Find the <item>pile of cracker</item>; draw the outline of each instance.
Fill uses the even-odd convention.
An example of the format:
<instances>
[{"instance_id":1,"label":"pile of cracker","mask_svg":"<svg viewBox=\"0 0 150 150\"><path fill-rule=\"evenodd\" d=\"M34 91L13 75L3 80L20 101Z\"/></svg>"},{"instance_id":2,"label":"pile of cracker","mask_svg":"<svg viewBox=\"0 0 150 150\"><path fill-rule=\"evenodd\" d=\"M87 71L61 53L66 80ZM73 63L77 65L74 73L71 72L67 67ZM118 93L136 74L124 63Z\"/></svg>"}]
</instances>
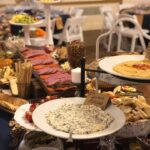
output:
<instances>
[{"instance_id":1,"label":"pile of cracker","mask_svg":"<svg viewBox=\"0 0 150 150\"><path fill-rule=\"evenodd\" d=\"M124 96L117 98L113 98L111 101L112 103L116 105L125 113L127 123L128 122L134 122L139 121L145 119L150 119L150 105L148 104L147 103L144 97L139 95L139 96L136 97Z\"/></svg>"}]
</instances>

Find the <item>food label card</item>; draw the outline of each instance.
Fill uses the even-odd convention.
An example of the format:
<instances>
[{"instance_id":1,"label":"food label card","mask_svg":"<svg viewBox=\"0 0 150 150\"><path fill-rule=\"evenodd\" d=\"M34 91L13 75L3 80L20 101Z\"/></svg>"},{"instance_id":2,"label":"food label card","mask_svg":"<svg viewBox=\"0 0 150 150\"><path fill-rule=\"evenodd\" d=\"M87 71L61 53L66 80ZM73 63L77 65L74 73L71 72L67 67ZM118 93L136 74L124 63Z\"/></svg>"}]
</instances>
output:
<instances>
[{"instance_id":1,"label":"food label card","mask_svg":"<svg viewBox=\"0 0 150 150\"><path fill-rule=\"evenodd\" d=\"M104 110L107 106L109 102L109 96L108 96L104 94L98 93L98 91L94 91L90 92L85 101L84 104L89 105L94 105L98 107L99 107Z\"/></svg>"}]
</instances>

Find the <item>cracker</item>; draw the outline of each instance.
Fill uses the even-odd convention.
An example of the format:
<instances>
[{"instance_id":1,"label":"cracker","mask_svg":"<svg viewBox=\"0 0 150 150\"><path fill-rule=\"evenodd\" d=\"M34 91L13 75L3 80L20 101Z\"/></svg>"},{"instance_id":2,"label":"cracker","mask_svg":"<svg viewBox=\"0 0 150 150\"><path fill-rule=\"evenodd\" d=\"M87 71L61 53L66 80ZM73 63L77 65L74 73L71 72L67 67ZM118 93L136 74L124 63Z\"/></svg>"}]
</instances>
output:
<instances>
[{"instance_id":1,"label":"cracker","mask_svg":"<svg viewBox=\"0 0 150 150\"><path fill-rule=\"evenodd\" d=\"M105 94L98 93L98 91L90 91L90 92L86 99L84 103L86 105L94 105L98 107L99 107L104 110L108 105L109 103L109 96Z\"/></svg>"},{"instance_id":2,"label":"cracker","mask_svg":"<svg viewBox=\"0 0 150 150\"><path fill-rule=\"evenodd\" d=\"M126 121L132 121L133 123L134 119L133 114L129 113L131 114L127 114L126 117Z\"/></svg>"},{"instance_id":3,"label":"cracker","mask_svg":"<svg viewBox=\"0 0 150 150\"><path fill-rule=\"evenodd\" d=\"M147 114L143 111L139 109L138 111L142 119L148 118Z\"/></svg>"},{"instance_id":4,"label":"cracker","mask_svg":"<svg viewBox=\"0 0 150 150\"><path fill-rule=\"evenodd\" d=\"M144 107L143 111L145 112L148 117L149 119L150 117L150 108L148 107Z\"/></svg>"}]
</instances>

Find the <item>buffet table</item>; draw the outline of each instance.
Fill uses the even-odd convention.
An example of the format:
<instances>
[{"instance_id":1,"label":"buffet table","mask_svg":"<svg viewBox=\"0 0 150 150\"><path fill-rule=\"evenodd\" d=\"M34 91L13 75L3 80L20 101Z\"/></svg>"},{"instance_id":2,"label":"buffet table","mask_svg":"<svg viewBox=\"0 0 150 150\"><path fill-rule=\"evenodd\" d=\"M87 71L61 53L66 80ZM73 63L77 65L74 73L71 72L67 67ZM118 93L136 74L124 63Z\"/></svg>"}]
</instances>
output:
<instances>
[{"instance_id":1,"label":"buffet table","mask_svg":"<svg viewBox=\"0 0 150 150\"><path fill-rule=\"evenodd\" d=\"M1 149L9 150L9 144L11 140L10 131L11 133L11 131L8 124L9 124L9 122L12 118L13 116L10 114L4 111L0 110L0 130L1 128L0 133L0 145Z\"/></svg>"},{"instance_id":2,"label":"buffet table","mask_svg":"<svg viewBox=\"0 0 150 150\"><path fill-rule=\"evenodd\" d=\"M28 59L33 63L35 71L34 69L33 74L38 76L36 76L36 77L39 81L45 83L40 79L41 75L39 74L43 74L43 69L42 72L37 69L42 66L44 61L38 61L43 58L47 57L46 61L50 61L52 66L53 64L57 69L52 70L48 70L50 74L51 74L55 74L55 71L60 71L59 74L62 74L60 67L55 59L50 56L52 55L48 55L47 51L49 52L47 48L49 47L42 47L43 50L39 50L32 47L24 49L20 51L19 56L23 59ZM103 146L101 145L112 147L116 141L120 141L120 137L119 140L118 139L113 133L111 136L106 136L106 138L102 138L101 135L98 136L94 139L90 139L90 137L87 141L88 136L87 135L85 139L78 139L77 136L74 140L74 143L68 143L67 140L61 140L64 144L63 146L67 148L70 146L73 147L80 148L81 150L88 149L87 147L96 147L100 145ZM59 90L61 83L58 87L58 84L52 86L52 82L55 78L54 75L53 76L53 77L48 84L49 85L43 86L46 88L43 90L47 91L46 95L50 93L50 97L46 98L46 101L51 100L52 96L53 96L52 91L59 97L68 97L65 95L60 95L62 94L60 88ZM137 83L133 86L137 88L138 92L139 91L143 93L148 102L150 102L149 95L149 93L150 85L145 83L149 82L146 80L144 85L143 81L139 81L143 83L139 85ZM26 132L26 130L21 128L25 125L18 121L18 123L22 126L19 126L17 124L17 129L14 129L14 125L13 124L13 129L11 124L13 137L16 137L16 133L20 135L18 140L17 143L13 142L15 147L18 147L15 144L19 144L22 137ZM107 91L112 92L113 89L118 85L126 85L127 81L126 83L122 82L122 83L115 80L115 83L111 85L111 89L110 90L110 86L106 87L106 83L105 81L102 87L100 88L102 92ZM115 145L118 149L118 150L122 150L121 149L120 147L124 147L125 146L129 147L129 144L126 144L126 139L128 142L131 141L130 138L125 138L125 141L121 139L121 144L115 144ZM18 108L15 114L20 114L21 116L22 112L21 108L23 108L23 116L25 115L24 109L26 111L26 107L22 107L25 105L22 105L22 106ZM67 95L71 95L72 96L76 93L73 85L73 93L71 93L72 91L71 92L66 90ZM45 96L41 97L37 96L39 101L41 100L45 102ZM53 46L50 46L49 49L50 51L56 50ZM112 79L112 75L110 78L107 78L107 83L111 84L110 79ZM43 112L38 115L40 118L40 114L41 114L46 111L47 109L42 108L43 111L39 112ZM141 130L142 132L145 126L141 124ZM137 141L135 137L132 137L134 144L136 140ZM44 75L48 71L44 69ZM128 132L136 134L134 130L133 129L132 132ZM107 71L107 69L105 73L103 71L103 73L108 75ZM30 104L27 104L27 108L28 110ZM60 139L64 138L60 135L57 136L62 138ZM134 55L140 57L143 55ZM130 86L134 85L130 82ZM34 102L38 101L34 98ZM50 105L45 106L50 108ZM67 76L66 80L68 78L68 74L67 72ZM103 60L107 58L108 57L101 59ZM50 79L51 75L47 78ZM41 123L45 122L40 120ZM130 126L127 127L131 130ZM46 53L44 49L44 48L46 48ZM124 79L128 81L128 78ZM68 86L72 86L70 83ZM51 89L48 92L47 89ZM27 130L29 126L26 126ZM101 81L102 77L102 75L100 79ZM53 97L54 99L58 97ZM20 117L23 119L25 117ZM38 120L35 121L38 121L39 119L37 116ZM36 66L38 63L38 67ZM68 135L67 133L67 137L69 137ZM16 117L14 118L17 120ZM149 129L146 128L148 131ZM42 65L40 63L42 62ZM96 65L93 66L96 67ZM31 122L27 123L30 124L30 123ZM17 130L17 132L14 131ZM101 71L100 74L101 76ZM42 103L41 106L43 105ZM122 113L117 113L120 114Z\"/></svg>"},{"instance_id":3,"label":"buffet table","mask_svg":"<svg viewBox=\"0 0 150 150\"><path fill-rule=\"evenodd\" d=\"M132 144L133 147L137 147L140 148L140 146L137 141L137 139L132 137L133 138L114 138L114 135L110 136L110 138L111 139L109 142L109 137L105 139L105 138L103 139L102 137L103 144L101 143L105 148L105 146L107 147L108 145L112 147L113 145L114 140L116 142L115 147L119 150L123 150L122 148L130 149ZM100 139L98 138L91 140L74 140L74 142L73 143L67 142L67 140L63 140L62 138L62 141L64 145L63 145L65 149L69 148L70 147L75 147L77 149L86 150L90 150L92 148L93 150L97 148L100 143ZM150 86L149 84L144 84L142 85L138 85L135 87L139 90L144 92L145 93L143 94L148 96L147 99L149 96L149 92ZM21 131L24 133L24 130ZM150 101L149 99L148 101ZM15 135L15 132L14 133Z\"/></svg>"},{"instance_id":4,"label":"buffet table","mask_svg":"<svg viewBox=\"0 0 150 150\"><path fill-rule=\"evenodd\" d=\"M51 146L61 150L69 148L69 147L82 150L93 150L105 148L111 149L115 148L119 150L128 149L133 149L136 147L140 148L142 144L139 144L139 135L145 135L149 134L149 119L147 114L143 113L145 107L149 108L146 103L150 103L149 92L150 89L149 80L142 80L135 82L133 78L122 78L122 76L116 77L114 74L103 68L103 72L97 70L100 76L99 80L105 79L99 90L101 91L96 91L94 86L90 89L86 89L82 88L80 96L85 96L82 92L89 96L93 89L95 90L91 95L91 96L95 95L102 98L97 100L104 102L104 98L106 98L106 112L112 115L113 119L111 123L103 131L93 132L90 130L91 133L84 131L84 134L74 134L71 128L65 132L60 129L52 128L52 124L47 123L45 114L50 113L48 112L54 110L66 102L80 105L84 103L85 98L77 97L79 90L78 88L79 84L75 84L71 82L71 71L69 66L62 68L62 64L70 59L66 58L67 48L54 47L53 45L47 45L39 49L31 47L27 47L23 49L19 49L19 59L25 62L18 61L20 62L13 64L16 68L17 80L24 75L23 81L25 81L27 75L31 77L31 73L39 83L31 88L30 95L32 92L32 97L28 98L28 100L18 98L17 96L6 96L5 94L1 93L6 103L8 100L17 102L23 102L16 106L12 107L15 121L10 121L11 135L12 139L10 148L14 150L19 148L23 145L29 146L29 149L37 147L39 147L39 143L43 142L47 146ZM129 98L127 110L129 110L128 114L132 115L132 119L128 118L131 122L129 122L122 128L121 128L125 123L126 114L122 111L127 105L123 103L122 109L116 104L112 102L116 102L113 96L119 96L114 92L114 88L119 85L122 88L128 88L134 90L133 93L135 101L130 97ZM1 109L0 123L2 121L0 125L2 129L6 129L6 123L12 118L7 116L8 111L3 114ZM78 47L77 52L70 58L80 59L85 47L80 43L74 43ZM4 135L3 130L0 131L3 136L5 147L8 147L9 137L9 127ZM85 79L85 73L81 68L81 81ZM113 62L109 60L105 66L109 67ZM47 145L47 143L52 141L57 145ZM71 43L70 50L74 51L74 47ZM61 55L53 57L56 52ZM25 71L25 69L29 64L29 70ZM85 84L84 80L84 87L90 83L90 81ZM93 124L87 127L94 127L94 122ZM33 72L31 72L31 66L33 66ZM123 86L121 85L130 85L129 87ZM44 142L45 137L49 139ZM144 95L147 101L142 97ZM142 107L139 106L138 104L142 104ZM64 116L67 114L65 110ZM88 113L84 113L87 117ZM3 122L3 118L7 119ZM102 59L103 60L107 59L107 57ZM62 126L67 126L67 123ZM137 90L135 93L135 87ZM34 93L34 89L37 91ZM139 103L140 99L142 103ZM110 106L109 103L113 103ZM3 109L4 112L7 109ZM137 114L141 114L138 117ZM102 116L101 114L96 116ZM84 123L80 127L85 124L85 120ZM142 55L138 56L141 58ZM88 114L93 114L93 112ZM134 102L138 101L138 103ZM92 130L96 130L92 128ZM77 133L81 130L77 131ZM123 135L125 136L118 136Z\"/></svg>"},{"instance_id":5,"label":"buffet table","mask_svg":"<svg viewBox=\"0 0 150 150\"><path fill-rule=\"evenodd\" d=\"M137 141L134 135L139 127L137 124L138 128L134 131L131 127L130 129L130 124L127 128L128 130L126 131L130 130L130 132L128 133L123 133L125 132L122 133L126 135L128 134L131 136L132 137L121 138L117 138L116 140L116 136L113 134L110 136L106 136L106 139L101 138L97 138L93 140L87 140L75 139L74 141L74 145L73 143L71 144L68 143L67 140L62 140L64 144L65 149L66 148L71 145L72 148L73 146L77 149L85 150L83 149L85 148L87 150L87 145L92 145L93 148L96 144L98 146L100 143L101 147L103 146L110 147L114 146L114 142L121 141L121 144L115 144L116 147L119 147L119 149L119 150L121 149L120 147L124 147L125 146L130 147L133 144L133 145L135 145L139 147L141 146L138 144L137 143ZM149 96L149 92L150 86L149 84L145 84L144 85L143 80L139 82L143 83L140 85L134 84L135 85L133 86L137 88L137 90L143 93L148 102L150 102ZM44 110L41 114L45 112L45 114L47 109L44 109L45 106L51 108L49 107L51 106L46 104L42 109L42 104L40 109ZM124 80L128 81L128 84L125 82L122 83L123 85L127 85L129 84L129 82L132 87L133 83L131 83L127 78ZM36 118L34 121L39 123L36 124L40 124L39 127L43 128L43 125L40 123L38 122L40 121ZM113 85L114 87L118 85L122 84L121 83L122 82L116 82L115 80L115 85ZM141 125L141 128L139 132L142 131L142 133L145 126L146 125ZM63 135L59 135L57 136L62 138L61 139L63 138ZM112 77L111 75L110 79L107 78L107 82L108 80L109 82ZM129 141L133 141L130 143L132 143L131 145L129 145ZM43 130L46 130L46 128L45 126ZM46 131L46 132L50 134L49 131ZM128 144L127 145L125 141L127 141ZM108 88L107 90L110 91L108 86ZM148 81L146 80L145 82L147 83ZM103 91L103 88L100 89ZM66 135L64 135L65 137L66 139ZM41 117L40 115L37 116ZM133 134L129 134L130 133L132 133ZM68 134L67 137L69 137ZM105 82L104 85L105 87ZM42 123L44 122L43 120ZM126 140L121 140L124 139ZM135 143L137 144L134 144L133 143ZM139 56L138 54L137 56ZM106 72L105 74L107 74ZM106 86L105 89L106 90ZM149 130L148 128L147 130ZM132 55L131 56L132 58ZM101 73L100 74L101 76ZM100 79L101 81L101 78ZM109 83L110 85L110 82ZM56 134L55 135L56 137Z\"/></svg>"}]
</instances>

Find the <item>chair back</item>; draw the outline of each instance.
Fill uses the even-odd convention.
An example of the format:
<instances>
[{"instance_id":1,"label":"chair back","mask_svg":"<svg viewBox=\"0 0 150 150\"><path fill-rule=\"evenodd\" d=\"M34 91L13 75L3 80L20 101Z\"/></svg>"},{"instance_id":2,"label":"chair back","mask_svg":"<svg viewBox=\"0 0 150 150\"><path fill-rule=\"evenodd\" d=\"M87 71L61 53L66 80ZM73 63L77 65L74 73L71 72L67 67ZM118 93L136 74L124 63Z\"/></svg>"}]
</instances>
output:
<instances>
[{"instance_id":1,"label":"chair back","mask_svg":"<svg viewBox=\"0 0 150 150\"><path fill-rule=\"evenodd\" d=\"M54 33L56 21L54 17L51 21L51 29L53 35Z\"/></svg>"},{"instance_id":2,"label":"chair back","mask_svg":"<svg viewBox=\"0 0 150 150\"><path fill-rule=\"evenodd\" d=\"M116 20L116 19L115 15L114 15L111 7L107 7L103 6L99 8L100 12L100 13L102 16L104 21L104 25L105 29L111 29Z\"/></svg>"},{"instance_id":3,"label":"chair back","mask_svg":"<svg viewBox=\"0 0 150 150\"><path fill-rule=\"evenodd\" d=\"M118 30L115 29L119 27L117 26L120 26L120 24L124 24L126 22L133 24L135 28L138 32L139 36L144 37L150 40L150 36L144 32L143 31L139 23L137 21L136 22L134 18L126 17L122 17L118 19L115 23L111 29L111 30L106 33L102 34L97 38L96 43L96 59L99 59L99 47L100 43L104 37L111 37L112 39L112 36L109 36L116 32L117 34Z\"/></svg>"},{"instance_id":4,"label":"chair back","mask_svg":"<svg viewBox=\"0 0 150 150\"><path fill-rule=\"evenodd\" d=\"M71 7L69 11L70 16L77 17L81 17L83 15L84 11L83 9L79 8L75 8Z\"/></svg>"},{"instance_id":5,"label":"chair back","mask_svg":"<svg viewBox=\"0 0 150 150\"><path fill-rule=\"evenodd\" d=\"M137 17L134 15L123 14L119 14L118 19L124 18L128 18L132 19L138 23ZM131 28L128 26L126 26L127 24L128 23L124 24L126 22L121 22L121 20L118 24L118 29L121 31L125 30L127 28ZM132 24L133 25L133 22ZM133 28L134 28L135 27L133 27ZM131 24L130 24L130 25L131 25Z\"/></svg>"},{"instance_id":6,"label":"chair back","mask_svg":"<svg viewBox=\"0 0 150 150\"><path fill-rule=\"evenodd\" d=\"M135 15L123 14L119 14L118 19L125 18L130 18L137 22L138 23L139 23L138 20L137 16Z\"/></svg>"},{"instance_id":7,"label":"chair back","mask_svg":"<svg viewBox=\"0 0 150 150\"><path fill-rule=\"evenodd\" d=\"M68 18L65 25L63 32L64 36L65 35L68 42L73 42L71 41L78 40L83 41L83 32L82 27L83 17L71 17L73 18Z\"/></svg>"}]
</instances>

